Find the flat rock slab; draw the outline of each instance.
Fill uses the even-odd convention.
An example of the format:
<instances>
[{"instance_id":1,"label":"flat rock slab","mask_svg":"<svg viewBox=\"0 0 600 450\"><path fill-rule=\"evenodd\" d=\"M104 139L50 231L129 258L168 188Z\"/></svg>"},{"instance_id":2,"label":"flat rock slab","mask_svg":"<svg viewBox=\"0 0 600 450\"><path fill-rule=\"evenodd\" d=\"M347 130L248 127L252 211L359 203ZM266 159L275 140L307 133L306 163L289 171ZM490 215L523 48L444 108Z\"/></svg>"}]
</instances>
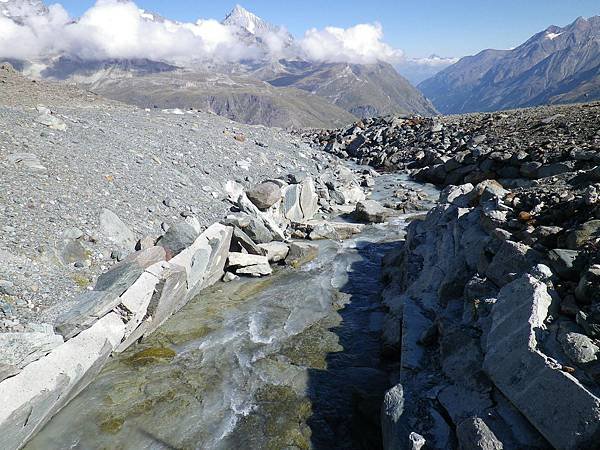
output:
<instances>
[{"instance_id":1,"label":"flat rock slab","mask_svg":"<svg viewBox=\"0 0 600 450\"><path fill-rule=\"evenodd\" d=\"M0 382L10 376L17 374L24 367L30 363L44 356L56 347L62 344L63 340L62 336L53 333L31 332L25 332L21 333L0 333Z\"/></svg>"},{"instance_id":2,"label":"flat rock slab","mask_svg":"<svg viewBox=\"0 0 600 450\"><path fill-rule=\"evenodd\" d=\"M593 448L597 444L600 433L600 399L580 384L576 378L561 370L559 365L551 360L537 348L537 333L543 329L552 300L545 284L528 275L525 275L502 288L492 311L493 323L487 339L487 350L484 363L484 368L494 383L549 442L554 448L569 449Z\"/></svg>"},{"instance_id":3,"label":"flat rock slab","mask_svg":"<svg viewBox=\"0 0 600 450\"><path fill-rule=\"evenodd\" d=\"M113 350L122 340L125 326L117 314L111 313L74 338L59 346L46 356L28 365L19 374L0 383L0 434L2 438L2 447L8 449L20 448L55 414L84 388L98 373Z\"/></svg>"}]
</instances>

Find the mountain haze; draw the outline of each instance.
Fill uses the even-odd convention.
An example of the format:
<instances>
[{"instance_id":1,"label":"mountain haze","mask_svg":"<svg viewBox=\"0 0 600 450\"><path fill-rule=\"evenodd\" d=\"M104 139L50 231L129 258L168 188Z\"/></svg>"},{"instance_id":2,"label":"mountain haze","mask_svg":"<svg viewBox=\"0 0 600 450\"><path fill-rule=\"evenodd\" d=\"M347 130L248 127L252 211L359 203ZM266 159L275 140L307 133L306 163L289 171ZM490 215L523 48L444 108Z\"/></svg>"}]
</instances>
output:
<instances>
[{"instance_id":1,"label":"mountain haze","mask_svg":"<svg viewBox=\"0 0 600 450\"><path fill-rule=\"evenodd\" d=\"M600 15L588 19L580 18L564 28L552 26L537 34L521 45L511 50L485 50L474 56L466 57L418 86L442 113L461 113L479 111L489 111L546 104L588 101L600 98Z\"/></svg>"}]
</instances>

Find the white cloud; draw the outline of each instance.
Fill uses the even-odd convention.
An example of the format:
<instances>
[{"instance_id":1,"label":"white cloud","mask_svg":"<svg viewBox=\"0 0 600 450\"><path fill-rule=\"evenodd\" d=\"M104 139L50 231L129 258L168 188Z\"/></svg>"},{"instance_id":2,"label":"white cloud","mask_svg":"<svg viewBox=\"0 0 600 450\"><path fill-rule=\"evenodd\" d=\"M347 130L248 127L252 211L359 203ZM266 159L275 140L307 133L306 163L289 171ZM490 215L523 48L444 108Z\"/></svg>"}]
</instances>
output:
<instances>
[{"instance_id":1,"label":"white cloud","mask_svg":"<svg viewBox=\"0 0 600 450\"><path fill-rule=\"evenodd\" d=\"M436 68L441 67L446 67L453 64L457 62L461 58L451 57L441 57L436 55L432 55L424 58L412 58L406 61L419 66L427 66Z\"/></svg>"},{"instance_id":2,"label":"white cloud","mask_svg":"<svg viewBox=\"0 0 600 450\"><path fill-rule=\"evenodd\" d=\"M334 27L327 27L323 30L311 29L306 32L304 38L300 41L300 45L309 59L320 61L335 62L371 63L379 61L396 62L402 59L403 52L390 46L383 41L383 30L381 24L361 24L346 29Z\"/></svg>"},{"instance_id":3,"label":"white cloud","mask_svg":"<svg viewBox=\"0 0 600 450\"><path fill-rule=\"evenodd\" d=\"M192 60L205 60L238 61L244 59L257 59L265 56L277 58L299 54L311 60L333 62L371 63L380 60L391 62L400 61L403 53L383 42L383 30L380 24L360 24L347 29L328 27L322 30L310 29L298 43L292 45L290 36L284 28L261 32L259 36L263 46L259 46L236 28L211 19L182 23L156 17L141 9L133 1L121 0L97 0L96 4L85 12L80 19L73 21L61 5L52 5L46 15L36 11L24 11L18 23L0 15L0 57L31 59L65 54L86 59L119 58L145 58L183 64Z\"/></svg>"}]
</instances>

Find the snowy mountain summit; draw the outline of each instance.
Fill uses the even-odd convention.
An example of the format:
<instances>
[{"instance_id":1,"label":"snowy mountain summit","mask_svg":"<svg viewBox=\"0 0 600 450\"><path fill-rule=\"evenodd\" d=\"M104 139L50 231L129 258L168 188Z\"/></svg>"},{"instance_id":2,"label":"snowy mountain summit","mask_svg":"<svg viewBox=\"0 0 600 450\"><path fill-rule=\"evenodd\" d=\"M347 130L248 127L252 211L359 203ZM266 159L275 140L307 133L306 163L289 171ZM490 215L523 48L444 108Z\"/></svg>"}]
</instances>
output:
<instances>
[{"instance_id":1,"label":"snowy mountain summit","mask_svg":"<svg viewBox=\"0 0 600 450\"><path fill-rule=\"evenodd\" d=\"M0 16L11 18L16 22L21 22L25 18L33 16L44 15L48 13L48 9L42 0L0 0Z\"/></svg>"},{"instance_id":2,"label":"snowy mountain summit","mask_svg":"<svg viewBox=\"0 0 600 450\"><path fill-rule=\"evenodd\" d=\"M281 28L266 21L237 4L234 8L225 18L222 23L229 26L240 28L251 34L258 36L268 33L279 33L283 30Z\"/></svg>"}]
</instances>

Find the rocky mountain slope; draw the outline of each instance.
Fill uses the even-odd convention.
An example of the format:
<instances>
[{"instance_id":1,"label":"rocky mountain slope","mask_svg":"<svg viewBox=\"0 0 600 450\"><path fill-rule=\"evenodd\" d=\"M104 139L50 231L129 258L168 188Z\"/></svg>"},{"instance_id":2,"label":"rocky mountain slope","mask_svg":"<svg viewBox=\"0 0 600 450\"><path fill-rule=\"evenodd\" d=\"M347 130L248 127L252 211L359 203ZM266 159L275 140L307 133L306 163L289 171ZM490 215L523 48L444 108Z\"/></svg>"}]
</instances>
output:
<instances>
[{"instance_id":1,"label":"rocky mountain slope","mask_svg":"<svg viewBox=\"0 0 600 450\"><path fill-rule=\"evenodd\" d=\"M335 63L301 65L296 62L279 61L280 70L265 76L261 74L271 85L279 87L293 87L307 91L327 99L332 103L356 116L366 118L392 114L413 113L425 115L434 115L436 111L432 104L389 64L381 62L376 64L355 64Z\"/></svg>"},{"instance_id":2,"label":"rocky mountain slope","mask_svg":"<svg viewBox=\"0 0 600 450\"><path fill-rule=\"evenodd\" d=\"M478 111L489 111L555 103L584 102L600 98L600 15L588 19L580 18L564 28L552 26L534 36L526 42L512 50L486 50L474 56L466 57L418 86L442 113L460 113Z\"/></svg>"},{"instance_id":3,"label":"rocky mountain slope","mask_svg":"<svg viewBox=\"0 0 600 450\"><path fill-rule=\"evenodd\" d=\"M177 67L164 61L154 61L142 58L116 59L96 59L75 54L52 54L38 60L11 60L12 65L30 76L53 80L75 82L87 89L92 89L106 97L141 106L155 106L162 109L175 107L200 109L213 112L244 123L286 127L333 127L352 122L356 118L398 113L413 113L430 115L436 112L431 103L388 63L366 64L327 63L309 60L293 37L282 28L269 23L237 5L222 22L255 55L239 61L198 59L189 61ZM42 2L36 2L38 9L32 9L20 0L11 0L4 13L18 22L21 12L45 14ZM166 20L155 14L144 11L141 20L150 24ZM274 38L279 42L275 55L271 47ZM183 79L191 80L182 84Z\"/></svg>"},{"instance_id":4,"label":"rocky mountain slope","mask_svg":"<svg viewBox=\"0 0 600 450\"><path fill-rule=\"evenodd\" d=\"M123 235L129 241L161 235L167 227L193 216L205 227L221 218L227 210L224 182L236 179L244 185L296 171L316 172L315 152L283 132L263 127L244 126L218 116L199 112L173 113L142 109L111 101L72 86L27 80L5 65L0 70L0 177L2 181L0 192L0 328L19 330L30 320L52 322L62 306L93 284L98 275L123 256ZM118 228L120 222L130 231L124 234L107 230ZM111 219L102 225L103 216Z\"/></svg>"},{"instance_id":5,"label":"rocky mountain slope","mask_svg":"<svg viewBox=\"0 0 600 450\"><path fill-rule=\"evenodd\" d=\"M388 392L382 410L385 448L409 448L416 443L434 448L595 448L600 425L600 266L598 261L600 189L600 102L577 105L542 107L497 113L464 115L424 119L391 118L359 122L349 129L310 135L319 146L337 155L384 168L405 170L415 178L443 187L438 204L423 218L410 223L403 249L386 257L387 286L382 296L389 309L384 338L393 358L400 354L398 385Z\"/></svg>"}]
</instances>

